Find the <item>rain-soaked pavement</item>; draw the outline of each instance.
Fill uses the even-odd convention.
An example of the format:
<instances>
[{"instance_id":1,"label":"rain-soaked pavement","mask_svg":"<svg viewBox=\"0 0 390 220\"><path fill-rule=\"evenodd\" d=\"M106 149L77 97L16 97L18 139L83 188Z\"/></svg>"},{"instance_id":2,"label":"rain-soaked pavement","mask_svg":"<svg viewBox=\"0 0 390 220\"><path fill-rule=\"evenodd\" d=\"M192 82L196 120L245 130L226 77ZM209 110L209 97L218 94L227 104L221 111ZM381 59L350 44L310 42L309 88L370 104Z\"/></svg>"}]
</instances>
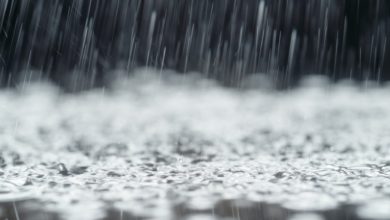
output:
<instances>
[{"instance_id":1,"label":"rain-soaked pavement","mask_svg":"<svg viewBox=\"0 0 390 220\"><path fill-rule=\"evenodd\" d=\"M193 76L177 76L163 77L158 73L142 73L128 81L123 80L110 89L98 89L76 94L63 94L56 87L46 84L32 84L16 90L7 89L0 91L0 219L232 219L286 219L295 220L338 219L342 220L365 219L390 219L390 103L388 99L390 86L365 88L349 84L329 85L322 81L307 83L292 91L278 92L263 87L248 89L228 89Z\"/></svg>"}]
</instances>

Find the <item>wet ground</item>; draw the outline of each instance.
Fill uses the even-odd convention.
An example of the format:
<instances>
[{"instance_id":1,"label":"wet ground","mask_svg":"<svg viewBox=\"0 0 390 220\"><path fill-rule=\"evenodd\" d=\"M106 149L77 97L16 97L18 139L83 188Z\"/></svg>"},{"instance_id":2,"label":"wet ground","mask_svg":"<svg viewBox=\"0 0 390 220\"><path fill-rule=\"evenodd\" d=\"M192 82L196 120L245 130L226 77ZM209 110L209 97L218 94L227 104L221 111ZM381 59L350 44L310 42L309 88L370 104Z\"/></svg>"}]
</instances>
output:
<instances>
[{"instance_id":1,"label":"wet ground","mask_svg":"<svg viewBox=\"0 0 390 220\"><path fill-rule=\"evenodd\" d=\"M352 219L390 219L390 103L388 99L390 87L376 87L367 83L365 87L348 84L329 85L323 80L312 80L293 90L282 92L270 90L265 82L255 88L227 89L195 76L184 77L147 71L134 77L130 81L122 80L111 88L88 91L80 94L63 94L57 88L47 84L24 85L18 90L4 90L0 92L0 219L276 219Z\"/></svg>"}]
</instances>

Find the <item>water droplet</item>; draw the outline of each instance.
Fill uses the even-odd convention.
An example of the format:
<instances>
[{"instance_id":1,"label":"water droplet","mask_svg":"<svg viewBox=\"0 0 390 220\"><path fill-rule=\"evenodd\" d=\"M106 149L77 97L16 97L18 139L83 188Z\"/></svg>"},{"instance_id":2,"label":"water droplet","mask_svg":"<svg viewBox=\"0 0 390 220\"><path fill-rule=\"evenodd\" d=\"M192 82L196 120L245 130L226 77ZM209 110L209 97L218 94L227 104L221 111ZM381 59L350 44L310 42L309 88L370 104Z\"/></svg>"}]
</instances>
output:
<instances>
[{"instance_id":1,"label":"water droplet","mask_svg":"<svg viewBox=\"0 0 390 220\"><path fill-rule=\"evenodd\" d=\"M57 166L57 170L58 168L59 174L60 174L64 176L68 176L69 174L68 170L65 165L64 163L59 163Z\"/></svg>"}]
</instances>

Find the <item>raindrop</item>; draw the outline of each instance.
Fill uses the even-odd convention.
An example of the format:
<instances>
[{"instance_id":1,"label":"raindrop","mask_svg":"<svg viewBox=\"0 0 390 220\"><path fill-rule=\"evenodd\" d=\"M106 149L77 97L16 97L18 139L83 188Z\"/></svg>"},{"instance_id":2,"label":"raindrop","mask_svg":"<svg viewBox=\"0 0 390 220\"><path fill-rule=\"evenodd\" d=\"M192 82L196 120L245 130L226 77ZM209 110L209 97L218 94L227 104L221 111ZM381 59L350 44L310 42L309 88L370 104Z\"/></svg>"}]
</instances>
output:
<instances>
[{"instance_id":1,"label":"raindrop","mask_svg":"<svg viewBox=\"0 0 390 220\"><path fill-rule=\"evenodd\" d=\"M57 166L57 170L58 168L59 174L60 174L64 176L70 175L69 174L68 169L66 167L64 163L59 163Z\"/></svg>"}]
</instances>

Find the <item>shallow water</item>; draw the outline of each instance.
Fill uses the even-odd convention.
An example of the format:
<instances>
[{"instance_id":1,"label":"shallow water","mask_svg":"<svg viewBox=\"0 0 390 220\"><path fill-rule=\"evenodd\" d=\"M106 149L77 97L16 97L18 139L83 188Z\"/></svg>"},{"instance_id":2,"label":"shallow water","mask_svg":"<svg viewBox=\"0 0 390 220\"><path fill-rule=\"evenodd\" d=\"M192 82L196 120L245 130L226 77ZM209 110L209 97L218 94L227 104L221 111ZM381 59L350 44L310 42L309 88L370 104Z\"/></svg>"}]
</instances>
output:
<instances>
[{"instance_id":1,"label":"shallow water","mask_svg":"<svg viewBox=\"0 0 390 220\"><path fill-rule=\"evenodd\" d=\"M50 84L33 84L23 86L18 90L4 90L0 92L0 217L6 219L227 219L390 219L388 211L390 187L390 124L390 104L387 100L390 87L363 88L349 84L329 85L320 79L314 86L312 81L288 92L277 92L263 86L237 90L223 88L212 82L201 79L195 75L186 77L145 70L131 79L118 81L111 89L99 89L76 94L64 94Z\"/></svg>"}]
</instances>

